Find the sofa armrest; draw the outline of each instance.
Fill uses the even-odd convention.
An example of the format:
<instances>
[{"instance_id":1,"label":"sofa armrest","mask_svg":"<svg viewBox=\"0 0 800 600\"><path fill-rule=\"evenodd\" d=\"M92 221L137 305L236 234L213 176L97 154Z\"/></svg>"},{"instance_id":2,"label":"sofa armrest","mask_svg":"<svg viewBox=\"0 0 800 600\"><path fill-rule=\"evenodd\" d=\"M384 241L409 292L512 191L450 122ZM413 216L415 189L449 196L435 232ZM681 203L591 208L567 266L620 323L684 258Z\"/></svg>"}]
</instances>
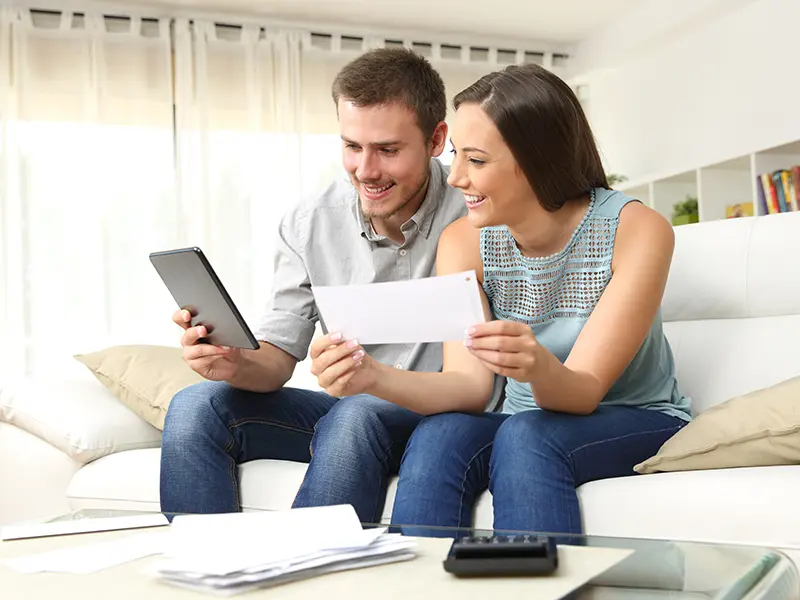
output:
<instances>
[{"instance_id":1,"label":"sofa armrest","mask_svg":"<svg viewBox=\"0 0 800 600\"><path fill-rule=\"evenodd\" d=\"M69 484L81 465L52 445L38 437L13 425L0 421L0 495L0 527L10 524L49 517L64 513L70 510L67 494Z\"/></svg>"},{"instance_id":2,"label":"sofa armrest","mask_svg":"<svg viewBox=\"0 0 800 600\"><path fill-rule=\"evenodd\" d=\"M155 447L160 445L161 433L123 404L99 382L93 378L59 379L27 377L4 385L0 389L0 420L12 424L37 436L59 449L81 465L106 455L126 450Z\"/></svg>"}]
</instances>

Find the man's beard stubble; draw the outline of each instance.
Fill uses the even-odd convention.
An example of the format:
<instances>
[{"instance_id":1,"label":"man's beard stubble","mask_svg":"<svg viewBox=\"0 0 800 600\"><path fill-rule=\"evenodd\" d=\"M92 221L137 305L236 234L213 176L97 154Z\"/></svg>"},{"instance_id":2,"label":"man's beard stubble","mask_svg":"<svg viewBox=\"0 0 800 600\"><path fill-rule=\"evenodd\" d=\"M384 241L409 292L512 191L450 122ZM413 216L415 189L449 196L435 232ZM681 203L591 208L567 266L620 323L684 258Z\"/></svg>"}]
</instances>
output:
<instances>
[{"instance_id":1,"label":"man's beard stubble","mask_svg":"<svg viewBox=\"0 0 800 600\"><path fill-rule=\"evenodd\" d=\"M364 219L367 223L372 219L389 220L400 212L420 194L425 192L429 181L430 171L427 171L422 179L420 184L414 188L413 192L408 195L401 204L390 212L386 213L369 213L364 210L364 204L362 199L359 195L359 206Z\"/></svg>"}]
</instances>

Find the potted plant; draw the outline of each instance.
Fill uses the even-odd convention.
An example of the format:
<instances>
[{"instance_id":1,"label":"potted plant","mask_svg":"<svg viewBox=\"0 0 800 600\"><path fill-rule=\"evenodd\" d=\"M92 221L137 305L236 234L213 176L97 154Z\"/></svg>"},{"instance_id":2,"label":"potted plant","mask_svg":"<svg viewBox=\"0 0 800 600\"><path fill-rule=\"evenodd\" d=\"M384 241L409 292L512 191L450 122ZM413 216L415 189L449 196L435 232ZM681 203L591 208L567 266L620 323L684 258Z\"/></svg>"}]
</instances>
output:
<instances>
[{"instance_id":1,"label":"potted plant","mask_svg":"<svg viewBox=\"0 0 800 600\"><path fill-rule=\"evenodd\" d=\"M607 175L607 182L609 186L613 188L613 186L626 182L629 178L627 176L620 174L612 173Z\"/></svg>"},{"instance_id":2,"label":"potted plant","mask_svg":"<svg viewBox=\"0 0 800 600\"><path fill-rule=\"evenodd\" d=\"M697 223L699 220L698 201L696 197L687 195L686 200L673 204L672 223L674 226L683 225L691 223Z\"/></svg>"}]
</instances>

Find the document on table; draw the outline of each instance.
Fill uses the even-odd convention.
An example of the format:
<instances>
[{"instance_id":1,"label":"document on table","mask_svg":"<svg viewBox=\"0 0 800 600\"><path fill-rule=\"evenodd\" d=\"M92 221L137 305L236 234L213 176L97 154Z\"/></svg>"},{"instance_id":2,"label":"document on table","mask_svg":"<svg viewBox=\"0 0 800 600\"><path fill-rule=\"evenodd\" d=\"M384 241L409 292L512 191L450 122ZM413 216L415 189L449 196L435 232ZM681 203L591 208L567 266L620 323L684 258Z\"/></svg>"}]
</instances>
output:
<instances>
[{"instance_id":1,"label":"document on table","mask_svg":"<svg viewBox=\"0 0 800 600\"><path fill-rule=\"evenodd\" d=\"M477 278L474 270L461 273L403 281L337 286L313 286L312 291L323 322L328 332L340 332L346 340L355 339L362 344L420 343L464 340L468 327L485 321Z\"/></svg>"},{"instance_id":2,"label":"document on table","mask_svg":"<svg viewBox=\"0 0 800 600\"><path fill-rule=\"evenodd\" d=\"M150 556L162 553L167 535L149 533L147 534L136 534L105 542L83 544L52 551L5 560L3 564L17 571L28 574L51 572L78 574L87 574Z\"/></svg>"},{"instance_id":3,"label":"document on table","mask_svg":"<svg viewBox=\"0 0 800 600\"><path fill-rule=\"evenodd\" d=\"M385 528L363 529L351 505L341 505L261 513L235 513L219 515L200 515L178 516L173 520L169 546L165 552L165 560L155 566L154 575L166 583L221 595L231 595L255 589L332 572L412 559L417 555L413 551L416 541L396 534L387 534Z\"/></svg>"}]
</instances>

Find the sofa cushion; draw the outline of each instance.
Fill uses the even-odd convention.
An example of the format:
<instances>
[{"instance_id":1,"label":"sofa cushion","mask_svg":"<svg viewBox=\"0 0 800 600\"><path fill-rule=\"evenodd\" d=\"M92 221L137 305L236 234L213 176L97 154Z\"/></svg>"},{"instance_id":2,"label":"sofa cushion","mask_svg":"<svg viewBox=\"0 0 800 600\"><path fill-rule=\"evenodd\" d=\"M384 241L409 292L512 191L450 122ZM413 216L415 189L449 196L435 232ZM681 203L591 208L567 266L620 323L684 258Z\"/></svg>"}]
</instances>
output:
<instances>
[{"instance_id":1,"label":"sofa cushion","mask_svg":"<svg viewBox=\"0 0 800 600\"><path fill-rule=\"evenodd\" d=\"M796 500L800 495L800 466L775 466L637 475L588 483L578 489L585 530L592 535L740 543L759 543L785 547L800 544L800 514L796 509ZM159 511L159 449L130 451L108 456L83 467L74 477L68 491L68 499L72 509L93 508ZM289 508L305 473L306 465L287 461L257 460L240 465L240 478L244 510L276 510ZM490 529L493 523L491 494L484 491L474 509L474 523L477 528ZM389 487L382 522L389 523L395 493L396 477Z\"/></svg>"},{"instance_id":2,"label":"sofa cushion","mask_svg":"<svg viewBox=\"0 0 800 600\"><path fill-rule=\"evenodd\" d=\"M88 367L93 374L121 401L158 430L163 430L164 420L169 403L177 392L190 385L204 380L200 375L191 370L183 360L180 348L148 345L123 345L110 347L92 353L75 355L76 359Z\"/></svg>"},{"instance_id":3,"label":"sofa cushion","mask_svg":"<svg viewBox=\"0 0 800 600\"><path fill-rule=\"evenodd\" d=\"M780 547L797 547L800 542L800 513L796 507L800 491L800 465L779 466L676 472L640 475L596 481L582 485L578 491L586 533L593 535L702 541L765 545Z\"/></svg>"},{"instance_id":4,"label":"sofa cushion","mask_svg":"<svg viewBox=\"0 0 800 600\"><path fill-rule=\"evenodd\" d=\"M159 493L160 449L154 448L119 453L105 457L83 467L72 479L67 494L71 509L103 509L160 511ZM290 508L307 469L307 464L278 460L256 460L239 465L241 503L244 510L284 510ZM479 527L490 528L492 521L491 494L484 493L476 506L476 522ZM397 478L393 477L389 486L382 519L382 523L389 523L396 490Z\"/></svg>"},{"instance_id":5,"label":"sofa cushion","mask_svg":"<svg viewBox=\"0 0 800 600\"><path fill-rule=\"evenodd\" d=\"M0 393L0 420L12 424L41 438L82 464L119 451L156 447L160 445L161 432L151 426L119 401L87 373L84 378L53 380L46 378L26 378L4 385Z\"/></svg>"},{"instance_id":6,"label":"sofa cushion","mask_svg":"<svg viewBox=\"0 0 800 600\"><path fill-rule=\"evenodd\" d=\"M656 455L635 466L636 472L645 473L791 464L800 464L800 376L772 386L740 396L706 410L664 444Z\"/></svg>"}]
</instances>

